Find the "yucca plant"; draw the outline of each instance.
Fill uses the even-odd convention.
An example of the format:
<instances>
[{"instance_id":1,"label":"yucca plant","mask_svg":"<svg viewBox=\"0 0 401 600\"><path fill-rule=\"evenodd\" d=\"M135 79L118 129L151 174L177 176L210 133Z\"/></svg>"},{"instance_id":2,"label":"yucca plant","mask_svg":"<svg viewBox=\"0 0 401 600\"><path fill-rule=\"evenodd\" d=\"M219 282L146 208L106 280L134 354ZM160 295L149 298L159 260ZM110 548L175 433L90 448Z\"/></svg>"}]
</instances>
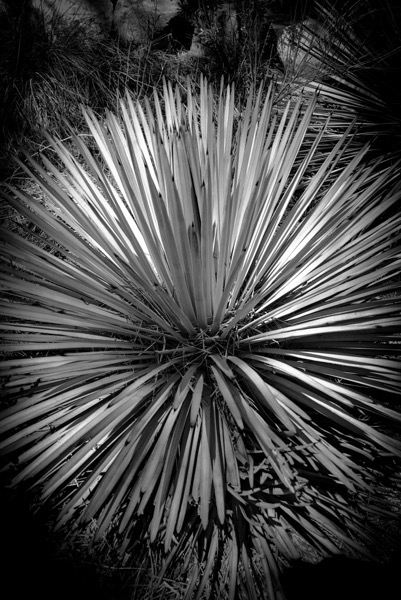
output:
<instances>
[{"instance_id":1,"label":"yucca plant","mask_svg":"<svg viewBox=\"0 0 401 600\"><path fill-rule=\"evenodd\" d=\"M155 93L154 110L127 97L121 105L121 119L109 113L104 125L87 109L83 112L100 154L93 156L79 135L74 142L86 166L59 141L48 139L65 168L61 173L48 158L21 164L44 193L42 198L11 188L7 201L46 234L46 247L4 229L2 238L3 388L7 404L1 422L1 450L10 468L12 486L38 490L41 502L60 503L59 526L96 522L96 537L119 535L121 552L134 551L145 543L163 557L160 579L174 571L185 597L274 598L280 587L278 561L298 557L296 537L304 540L323 556L347 547L368 555L374 535L364 520L382 511L379 482L391 483L401 446L391 431L401 418L393 403L399 387L399 304L396 292L401 261L398 246L401 217L385 219L386 211L400 199L399 167L364 163L365 148L349 157L350 132L334 141L313 116L317 98L275 114L272 89L251 96L237 123L233 89L222 87L217 97L202 79L198 96L186 90L186 105L168 83L161 99Z\"/></svg>"}]
</instances>

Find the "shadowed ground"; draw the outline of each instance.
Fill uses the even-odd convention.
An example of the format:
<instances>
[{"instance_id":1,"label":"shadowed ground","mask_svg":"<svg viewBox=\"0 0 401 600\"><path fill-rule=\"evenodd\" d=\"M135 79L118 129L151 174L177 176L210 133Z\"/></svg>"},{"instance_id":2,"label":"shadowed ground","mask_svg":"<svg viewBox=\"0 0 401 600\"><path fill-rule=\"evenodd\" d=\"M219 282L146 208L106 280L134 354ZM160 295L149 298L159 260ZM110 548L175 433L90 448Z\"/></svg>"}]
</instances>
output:
<instances>
[{"instance_id":1,"label":"shadowed ground","mask_svg":"<svg viewBox=\"0 0 401 600\"><path fill-rule=\"evenodd\" d=\"M7 494L0 493L0 543L2 559L2 600L24 600L28 598L54 599L61 600L110 600L114 597L101 588L94 567L61 555L56 550L52 541L51 536L42 522L33 516L21 500L9 498Z\"/></svg>"},{"instance_id":2,"label":"shadowed ground","mask_svg":"<svg viewBox=\"0 0 401 600\"><path fill-rule=\"evenodd\" d=\"M399 598L400 587L401 556L394 556L389 564L383 565L342 557L335 557L324 560L317 565L311 565L300 561L291 569L287 571L283 581L284 588L288 600L374 600Z\"/></svg>"}]
</instances>

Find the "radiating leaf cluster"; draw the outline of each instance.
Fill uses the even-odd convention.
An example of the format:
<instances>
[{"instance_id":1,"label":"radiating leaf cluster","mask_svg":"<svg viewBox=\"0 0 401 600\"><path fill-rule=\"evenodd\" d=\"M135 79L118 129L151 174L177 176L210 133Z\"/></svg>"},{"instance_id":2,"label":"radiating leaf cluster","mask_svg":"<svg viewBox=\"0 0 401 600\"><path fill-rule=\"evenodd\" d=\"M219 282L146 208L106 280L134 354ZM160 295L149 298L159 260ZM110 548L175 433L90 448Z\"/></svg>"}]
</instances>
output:
<instances>
[{"instance_id":1,"label":"radiating leaf cluster","mask_svg":"<svg viewBox=\"0 0 401 600\"><path fill-rule=\"evenodd\" d=\"M97 521L97 539L112 529L122 536L122 549L134 547L139 523L143 523L140 536L163 550L166 558L161 577L180 559L188 576L183 584L184 598L200 598L209 585L218 585L234 600L237 588L244 598L274 597L279 586L278 557L295 558L294 530L322 554L333 552L339 543L363 552L371 537L363 522L368 511L374 512L376 474L390 472L401 455L400 442L377 427L380 422L400 423L401 415L391 403L400 391L399 354L400 307L395 294L401 262L399 247L401 217L386 218L387 211L400 200L399 165L365 164L366 149L350 153L350 129L336 139L327 134L329 124L316 119L316 98L275 112L272 88L251 98L237 122L232 89L222 87L218 98L203 80L198 97L188 84L185 107L178 91L166 83L163 97L141 106L127 96L121 107L121 118L109 114L103 124L88 109L84 114L100 155L92 154L79 135L74 140L85 166L59 141L48 139L65 168L59 170L49 159L21 165L44 192L45 203L12 187L7 200L49 237L49 250L8 231L2 231L2 340L5 407L1 423L0 451L18 464L12 485L39 487L42 501L56 497L61 504L60 523ZM225 577L218 568L223 554L228 557ZM264 589L257 586L256 571L264 575Z\"/></svg>"}]
</instances>

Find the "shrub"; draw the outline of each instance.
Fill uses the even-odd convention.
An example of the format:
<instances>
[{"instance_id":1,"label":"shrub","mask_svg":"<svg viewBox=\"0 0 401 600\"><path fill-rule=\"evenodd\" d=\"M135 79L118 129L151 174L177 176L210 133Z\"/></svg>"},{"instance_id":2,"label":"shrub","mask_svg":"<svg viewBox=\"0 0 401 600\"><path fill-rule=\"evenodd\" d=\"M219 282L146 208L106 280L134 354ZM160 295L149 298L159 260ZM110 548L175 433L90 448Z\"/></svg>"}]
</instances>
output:
<instances>
[{"instance_id":1,"label":"shrub","mask_svg":"<svg viewBox=\"0 0 401 600\"><path fill-rule=\"evenodd\" d=\"M6 230L2 236L3 389L8 405L2 413L0 449L8 461L13 487L39 490L40 502L60 504L59 527L96 521L96 540L107 534L117 536L122 552L133 552L145 543L162 557L161 579L173 572L185 596L219 593L241 598L274 597L280 587L278 561L298 557L297 535L324 556L347 547L367 556L376 538L365 520L382 513L381 486L394 483L401 448L393 429L401 420L395 401L399 386L399 301L396 293L401 260L398 245L401 216L385 219L386 211L400 199L399 166L364 162L367 147L349 154L350 131L333 139L327 124L319 126L315 113L316 97L275 114L272 88L249 99L238 124L235 117L233 88L221 89L217 100L205 81L201 81L199 97L188 86L185 108L178 91L165 83L163 99L155 95L153 113L148 102L135 104L128 94L121 106L121 120L109 113L103 125L89 109L83 112L102 160L90 153L81 136L73 138L87 168L58 140L48 140L65 167L61 172L48 158L20 164L44 192L41 200L12 187L6 200L48 236L46 249Z\"/></svg>"},{"instance_id":2,"label":"shrub","mask_svg":"<svg viewBox=\"0 0 401 600\"><path fill-rule=\"evenodd\" d=\"M285 96L301 91L313 94L318 90L321 100L321 110L336 116L341 126L355 119L359 122L359 139L367 140L372 144L371 156L382 156L389 152L398 153L400 136L400 111L401 97L393 83L400 75L400 57L399 32L401 25L400 3L387 0L378 3L373 0L363 0L357 3L340 0L334 3L323 0L315 3L315 19L307 19L288 28L279 40L278 46L286 66L284 75L281 79L281 94Z\"/></svg>"}]
</instances>

